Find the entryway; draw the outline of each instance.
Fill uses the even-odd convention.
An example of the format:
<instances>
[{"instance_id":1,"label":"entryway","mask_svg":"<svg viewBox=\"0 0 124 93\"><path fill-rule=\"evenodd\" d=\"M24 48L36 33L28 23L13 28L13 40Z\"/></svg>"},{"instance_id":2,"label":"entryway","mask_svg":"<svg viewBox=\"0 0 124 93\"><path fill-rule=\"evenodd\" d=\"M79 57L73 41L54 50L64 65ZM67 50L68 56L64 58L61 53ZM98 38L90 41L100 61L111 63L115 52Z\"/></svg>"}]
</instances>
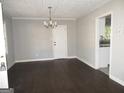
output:
<instances>
[{"instance_id":1,"label":"entryway","mask_svg":"<svg viewBox=\"0 0 124 93\"><path fill-rule=\"evenodd\" d=\"M111 52L110 54L111 46L111 41L112 25L112 14L110 13L108 14L107 14L103 16L97 18L97 25L96 23L97 27L96 37L97 36L96 40L97 38L96 42L97 46L96 44L96 62L97 60L96 64L97 68L101 71L108 75L109 75L109 70L111 63L110 65L110 60Z\"/></svg>"}]
</instances>

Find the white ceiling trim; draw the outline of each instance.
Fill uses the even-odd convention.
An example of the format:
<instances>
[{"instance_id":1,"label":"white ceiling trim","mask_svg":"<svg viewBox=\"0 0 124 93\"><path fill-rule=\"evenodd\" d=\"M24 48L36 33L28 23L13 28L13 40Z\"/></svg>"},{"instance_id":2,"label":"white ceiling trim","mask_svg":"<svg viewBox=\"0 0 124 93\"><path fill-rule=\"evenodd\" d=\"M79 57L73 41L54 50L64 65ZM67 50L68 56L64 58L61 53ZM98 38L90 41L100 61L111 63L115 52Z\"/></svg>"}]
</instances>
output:
<instances>
[{"instance_id":1,"label":"white ceiling trim","mask_svg":"<svg viewBox=\"0 0 124 93\"><path fill-rule=\"evenodd\" d=\"M36 17L12 17L13 20L48 20L48 18L44 18ZM53 18L53 20L74 20L75 22L76 18Z\"/></svg>"}]
</instances>

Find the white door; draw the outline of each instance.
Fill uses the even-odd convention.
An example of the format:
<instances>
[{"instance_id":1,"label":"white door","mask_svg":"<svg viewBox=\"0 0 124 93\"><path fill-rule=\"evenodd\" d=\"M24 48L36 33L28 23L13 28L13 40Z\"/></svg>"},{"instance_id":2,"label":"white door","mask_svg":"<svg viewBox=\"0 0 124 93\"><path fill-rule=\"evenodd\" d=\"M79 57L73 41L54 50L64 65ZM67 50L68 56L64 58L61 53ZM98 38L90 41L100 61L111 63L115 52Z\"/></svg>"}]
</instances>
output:
<instances>
[{"instance_id":1,"label":"white door","mask_svg":"<svg viewBox=\"0 0 124 93\"><path fill-rule=\"evenodd\" d=\"M2 6L0 2L0 89L7 88L8 88L8 78L7 71L6 58L6 54L5 41L3 27L3 21L2 17L3 19L2 14Z\"/></svg>"},{"instance_id":2,"label":"white door","mask_svg":"<svg viewBox=\"0 0 124 93\"><path fill-rule=\"evenodd\" d=\"M54 58L63 58L67 57L67 26L65 25L59 25L54 29L52 30L53 34L53 50Z\"/></svg>"}]
</instances>

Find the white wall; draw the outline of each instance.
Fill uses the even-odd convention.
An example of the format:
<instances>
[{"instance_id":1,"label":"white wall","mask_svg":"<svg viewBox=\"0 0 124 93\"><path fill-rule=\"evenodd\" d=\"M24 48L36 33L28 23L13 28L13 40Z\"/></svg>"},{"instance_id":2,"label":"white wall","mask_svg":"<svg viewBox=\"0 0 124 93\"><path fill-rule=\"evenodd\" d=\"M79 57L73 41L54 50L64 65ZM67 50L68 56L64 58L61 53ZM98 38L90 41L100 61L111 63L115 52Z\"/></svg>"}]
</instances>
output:
<instances>
[{"instance_id":1,"label":"white wall","mask_svg":"<svg viewBox=\"0 0 124 93\"><path fill-rule=\"evenodd\" d=\"M51 58L53 57L52 48L52 35L51 31L50 31L42 25L42 21L40 20L32 20L26 19L28 20L18 19L13 19L13 30L14 40L15 56L15 61L24 60L36 59ZM68 26L67 38L68 40L68 55L71 56L75 56L76 54L76 22L74 21L58 21L59 26L60 25L64 24Z\"/></svg>"},{"instance_id":2,"label":"white wall","mask_svg":"<svg viewBox=\"0 0 124 93\"><path fill-rule=\"evenodd\" d=\"M112 1L108 3L102 7L94 11L86 16L79 19L78 20L78 26L77 24L78 29L78 33L77 38L78 36L78 41L77 45L78 47L77 49L78 53L78 57L83 60L85 60L86 63L94 67L95 67L95 45L96 25L96 17L97 17L109 12L113 12L113 23L112 40L112 57L111 64L110 73L112 77L110 78L115 77L112 79L116 79L115 78L119 81L124 81L124 44L122 43L124 40L124 7L124 0L112 0Z\"/></svg>"},{"instance_id":3,"label":"white wall","mask_svg":"<svg viewBox=\"0 0 124 93\"><path fill-rule=\"evenodd\" d=\"M15 60L14 59L14 45L13 38L12 25L12 19L11 18L6 16L6 15L3 16L4 24L4 28L5 26L4 31L6 28L6 42L7 46L6 44L7 50L7 65L9 69L12 65L13 65Z\"/></svg>"},{"instance_id":4,"label":"white wall","mask_svg":"<svg viewBox=\"0 0 124 93\"><path fill-rule=\"evenodd\" d=\"M105 30L105 24L106 20L105 22L105 17L103 17L99 19L99 24L97 25L99 25L98 29L100 30L98 32L99 38L100 41L100 37L101 35L104 36Z\"/></svg>"},{"instance_id":5,"label":"white wall","mask_svg":"<svg viewBox=\"0 0 124 93\"><path fill-rule=\"evenodd\" d=\"M77 44L77 33L76 22L77 24L76 20L72 20L71 22L71 20L69 21L65 20L67 21L61 21L63 20L57 22L59 23L57 24L61 25L66 24L67 26L67 41L68 45L67 43L68 49L68 56L76 56L77 54L77 50L76 52L77 46L76 48Z\"/></svg>"},{"instance_id":6,"label":"white wall","mask_svg":"<svg viewBox=\"0 0 124 93\"><path fill-rule=\"evenodd\" d=\"M86 17L85 17L78 19L77 26L77 31L78 29L77 36L77 56L82 60L88 64L93 66L95 65L94 61L95 63L95 43L94 45L95 41L95 21L94 17L90 17L89 15Z\"/></svg>"},{"instance_id":7,"label":"white wall","mask_svg":"<svg viewBox=\"0 0 124 93\"><path fill-rule=\"evenodd\" d=\"M100 47L99 50L99 68L109 67L108 66L108 65L110 62L110 47Z\"/></svg>"}]
</instances>

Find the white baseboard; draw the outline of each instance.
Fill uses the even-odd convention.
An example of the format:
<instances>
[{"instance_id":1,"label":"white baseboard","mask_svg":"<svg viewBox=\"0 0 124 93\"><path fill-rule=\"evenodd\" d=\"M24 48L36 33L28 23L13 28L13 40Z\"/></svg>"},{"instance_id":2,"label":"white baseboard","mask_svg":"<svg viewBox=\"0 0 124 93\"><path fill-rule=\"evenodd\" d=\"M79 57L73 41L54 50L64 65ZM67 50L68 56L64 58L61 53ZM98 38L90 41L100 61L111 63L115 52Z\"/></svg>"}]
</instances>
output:
<instances>
[{"instance_id":1,"label":"white baseboard","mask_svg":"<svg viewBox=\"0 0 124 93\"><path fill-rule=\"evenodd\" d=\"M124 86L124 81L119 79L119 78L116 77L112 75L109 75L110 79L111 79L116 82L123 86Z\"/></svg>"},{"instance_id":2,"label":"white baseboard","mask_svg":"<svg viewBox=\"0 0 124 93\"><path fill-rule=\"evenodd\" d=\"M62 59L60 58L45 58L41 59L32 59L20 60L16 60L15 63L26 62L41 61L49 60ZM72 58L78 58L75 56L71 56L67 57L63 57L68 59L69 57L69 59Z\"/></svg>"},{"instance_id":3,"label":"white baseboard","mask_svg":"<svg viewBox=\"0 0 124 93\"><path fill-rule=\"evenodd\" d=\"M98 69L96 67L91 64L88 63L90 62L88 62L82 58L78 57L76 58L78 59L89 66L94 69Z\"/></svg>"}]
</instances>

